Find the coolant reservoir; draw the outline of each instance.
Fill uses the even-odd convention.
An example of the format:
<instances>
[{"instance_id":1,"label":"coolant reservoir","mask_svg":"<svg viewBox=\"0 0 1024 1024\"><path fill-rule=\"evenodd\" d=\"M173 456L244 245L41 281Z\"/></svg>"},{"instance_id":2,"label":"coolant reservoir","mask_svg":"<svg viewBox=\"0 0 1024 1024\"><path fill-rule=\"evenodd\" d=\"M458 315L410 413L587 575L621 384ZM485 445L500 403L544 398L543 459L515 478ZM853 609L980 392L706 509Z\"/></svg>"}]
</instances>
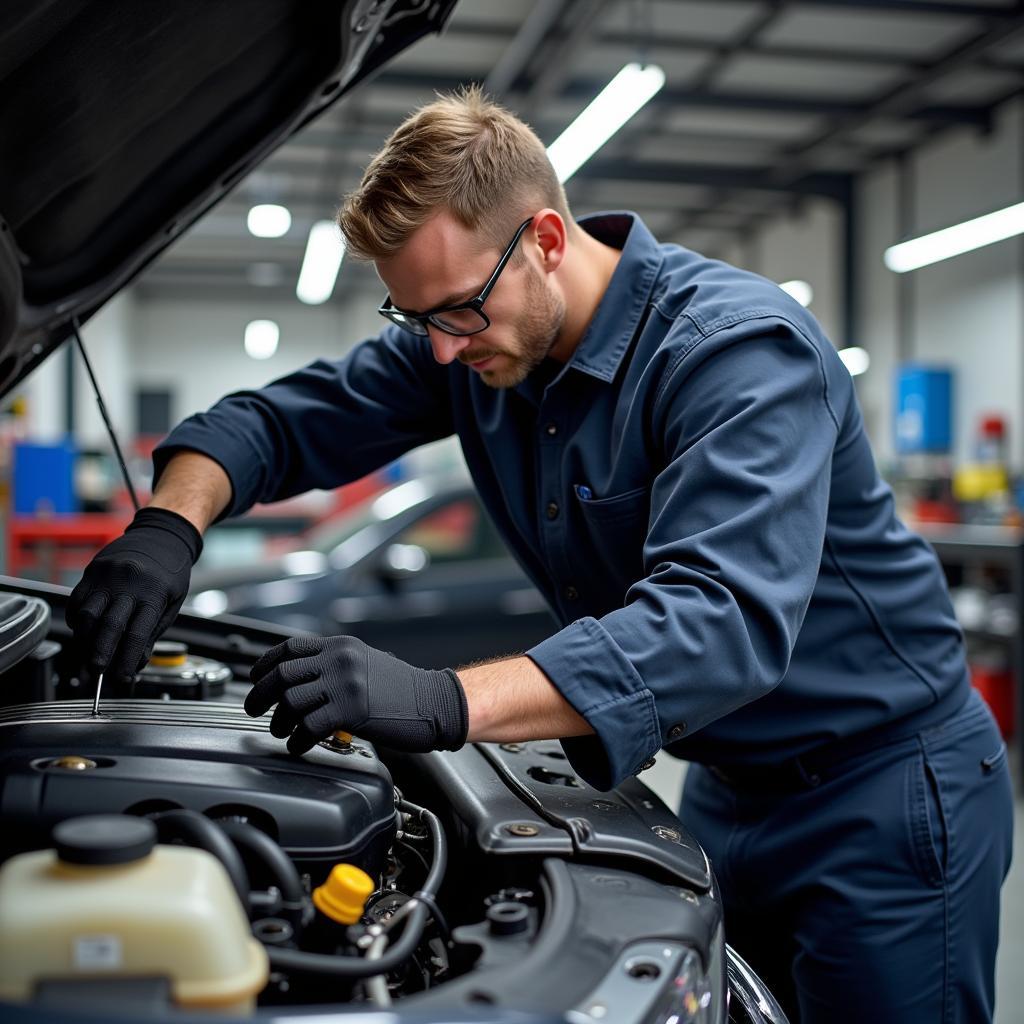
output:
<instances>
[{"instance_id":1,"label":"coolant reservoir","mask_svg":"<svg viewBox=\"0 0 1024 1024\"><path fill-rule=\"evenodd\" d=\"M183 1009L249 1012L268 978L268 960L262 945L251 936L248 921L223 865L205 850L156 844L156 829L150 820L121 815L94 815L64 821L52 832L57 849L18 854L0 867L0 998L17 1002L31 1001L38 982L55 980L81 982L137 978L168 978L173 1002Z\"/></svg>"}]
</instances>

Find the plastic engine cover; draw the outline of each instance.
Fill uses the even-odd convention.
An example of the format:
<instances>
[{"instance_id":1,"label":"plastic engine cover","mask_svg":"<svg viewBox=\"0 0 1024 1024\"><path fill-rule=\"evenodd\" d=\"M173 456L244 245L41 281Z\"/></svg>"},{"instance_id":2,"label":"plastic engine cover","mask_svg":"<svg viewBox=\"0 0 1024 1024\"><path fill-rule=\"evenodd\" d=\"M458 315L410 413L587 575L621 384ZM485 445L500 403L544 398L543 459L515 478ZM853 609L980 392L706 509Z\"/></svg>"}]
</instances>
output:
<instances>
[{"instance_id":1,"label":"plastic engine cover","mask_svg":"<svg viewBox=\"0 0 1024 1024\"><path fill-rule=\"evenodd\" d=\"M0 835L0 857L49 845L52 826L69 817L95 813L143 814L175 808L193 809L213 818L244 819L275 838L300 867L318 884L338 861L353 863L378 879L397 828L392 778L370 745L356 741L348 754L318 746L301 758L288 755L283 742L269 735L269 719L250 719L239 706L215 702L134 700L104 702L100 716L92 717L90 701L26 704L0 709L0 800L5 826Z\"/></svg>"}]
</instances>

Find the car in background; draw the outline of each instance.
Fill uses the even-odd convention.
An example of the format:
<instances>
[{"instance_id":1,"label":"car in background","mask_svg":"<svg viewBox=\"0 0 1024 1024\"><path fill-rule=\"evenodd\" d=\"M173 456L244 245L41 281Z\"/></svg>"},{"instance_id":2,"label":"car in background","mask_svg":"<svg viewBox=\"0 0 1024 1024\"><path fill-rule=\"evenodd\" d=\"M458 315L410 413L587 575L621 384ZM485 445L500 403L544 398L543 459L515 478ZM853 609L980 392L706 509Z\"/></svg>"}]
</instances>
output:
<instances>
[{"instance_id":1,"label":"car in background","mask_svg":"<svg viewBox=\"0 0 1024 1024\"><path fill-rule=\"evenodd\" d=\"M524 651L558 628L541 595L508 552L464 472L420 476L392 486L354 510L306 534L302 547L253 565L204 569L201 562L195 570L186 609L209 616L227 613L325 635L347 633L421 667L439 667Z\"/></svg>"}]
</instances>

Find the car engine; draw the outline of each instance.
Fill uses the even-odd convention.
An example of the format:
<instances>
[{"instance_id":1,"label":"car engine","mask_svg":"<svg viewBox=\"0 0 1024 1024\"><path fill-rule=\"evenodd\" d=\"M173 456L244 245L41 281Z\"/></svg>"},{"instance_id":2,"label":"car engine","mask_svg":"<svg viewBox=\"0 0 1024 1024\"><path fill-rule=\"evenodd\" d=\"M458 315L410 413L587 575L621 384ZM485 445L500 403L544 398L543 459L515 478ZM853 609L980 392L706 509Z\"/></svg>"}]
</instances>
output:
<instances>
[{"instance_id":1,"label":"car engine","mask_svg":"<svg viewBox=\"0 0 1024 1024\"><path fill-rule=\"evenodd\" d=\"M0 1002L42 1011L82 1009L152 1019L191 1011L250 1016L278 1008L407 1006L418 1011L511 1008L568 1019L652 1022L778 1021L751 971L725 946L720 903L707 859L675 817L636 779L604 795L574 777L557 743L480 744L447 754L397 755L341 733L298 758L241 708L245 669L274 639L266 630L181 618L172 634L200 641L195 655L179 640L162 641L137 679L93 708L94 681L76 664L62 624L64 593L34 595L0 591Z\"/></svg>"}]
</instances>

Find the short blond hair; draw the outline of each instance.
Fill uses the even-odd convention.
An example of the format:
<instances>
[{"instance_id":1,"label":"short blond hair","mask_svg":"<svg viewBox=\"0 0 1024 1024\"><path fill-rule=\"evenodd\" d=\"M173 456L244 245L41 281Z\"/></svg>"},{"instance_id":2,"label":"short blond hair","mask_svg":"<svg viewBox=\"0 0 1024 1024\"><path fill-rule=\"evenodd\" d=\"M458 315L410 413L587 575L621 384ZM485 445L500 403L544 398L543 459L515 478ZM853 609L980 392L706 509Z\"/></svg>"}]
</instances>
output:
<instances>
[{"instance_id":1,"label":"short blond hair","mask_svg":"<svg viewBox=\"0 0 1024 1024\"><path fill-rule=\"evenodd\" d=\"M565 194L539 138L521 119L486 97L476 85L442 97L416 111L396 129L367 167L359 186L346 196L336 218L349 252L354 258L369 261L388 259L406 244L412 234L437 212L446 208L467 228L480 231L485 241L497 249L505 246L520 221L547 206L559 212L571 228L572 223Z\"/></svg>"}]
</instances>

